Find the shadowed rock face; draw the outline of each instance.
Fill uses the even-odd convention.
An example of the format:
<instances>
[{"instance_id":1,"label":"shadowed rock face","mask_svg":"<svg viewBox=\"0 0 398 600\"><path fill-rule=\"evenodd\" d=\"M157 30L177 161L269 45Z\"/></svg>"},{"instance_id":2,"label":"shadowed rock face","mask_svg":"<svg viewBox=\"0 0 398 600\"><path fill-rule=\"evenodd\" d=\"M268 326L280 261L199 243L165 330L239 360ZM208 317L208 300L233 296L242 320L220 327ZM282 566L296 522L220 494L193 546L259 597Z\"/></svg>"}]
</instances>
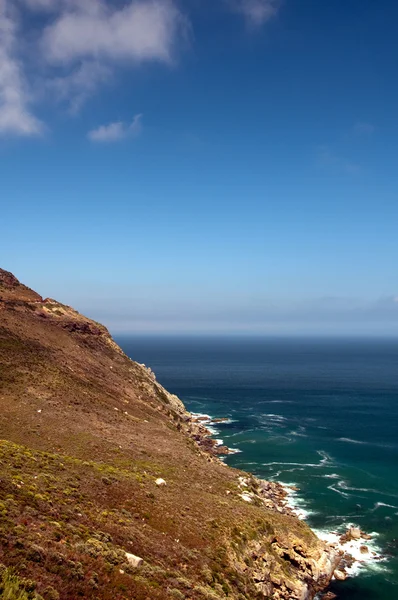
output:
<instances>
[{"instance_id":1,"label":"shadowed rock face","mask_svg":"<svg viewBox=\"0 0 398 600\"><path fill-rule=\"evenodd\" d=\"M192 419L179 399L160 386L151 370L130 360L112 339L106 328L53 299L45 299L19 282L11 273L0 269L0 563L15 568L21 588L25 579L36 581L36 591L29 592L31 598L71 600L78 597L102 600L187 598L197 600L276 598L304 600L325 587L339 560L306 526L284 508L283 493L276 484L264 484L248 474L226 467L215 455L213 444L206 444L206 428ZM162 479L168 485L156 485Z\"/></svg>"}]
</instances>

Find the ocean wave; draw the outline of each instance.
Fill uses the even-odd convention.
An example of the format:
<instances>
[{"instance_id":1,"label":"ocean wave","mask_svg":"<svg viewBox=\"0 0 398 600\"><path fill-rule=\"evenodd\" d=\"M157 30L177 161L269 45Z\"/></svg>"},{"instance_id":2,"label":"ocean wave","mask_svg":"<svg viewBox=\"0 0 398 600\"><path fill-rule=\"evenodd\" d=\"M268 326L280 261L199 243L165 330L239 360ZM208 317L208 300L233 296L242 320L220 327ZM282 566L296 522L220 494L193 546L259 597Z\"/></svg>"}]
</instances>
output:
<instances>
[{"instance_id":1,"label":"ocean wave","mask_svg":"<svg viewBox=\"0 0 398 600\"><path fill-rule=\"evenodd\" d=\"M333 461L332 457L326 452L322 450L318 450L317 452L322 458L322 459L319 464L319 466L324 466L329 463L332 463Z\"/></svg>"},{"instance_id":2,"label":"ocean wave","mask_svg":"<svg viewBox=\"0 0 398 600\"><path fill-rule=\"evenodd\" d=\"M320 450L316 452L321 456L321 460L317 463L304 463L276 461L271 462L267 463L262 463L263 466L280 466L287 465L285 466L307 467L318 468L328 466L326 467L332 466L333 462L333 458L324 451Z\"/></svg>"},{"instance_id":3,"label":"ocean wave","mask_svg":"<svg viewBox=\"0 0 398 600\"><path fill-rule=\"evenodd\" d=\"M313 530L320 539L342 551L349 554L355 559L355 563L350 567L346 567L346 571L350 576L354 576L364 569L388 572L388 568L385 563L387 559L382 556L382 549L377 542L378 532L371 532L372 539L366 540L362 538L358 540L351 540L345 543L341 542L340 538L351 527L356 527L356 525L350 522L344 522L333 532L322 529L313 528ZM305 520L310 516L315 513L309 509L306 501L300 496L294 483L284 483L283 486L287 494L287 504L299 519ZM368 549L367 553L363 553L361 550L365 545ZM348 518L344 515L340 516L336 515L336 518ZM337 491L341 494L341 489Z\"/></svg>"},{"instance_id":4,"label":"ocean wave","mask_svg":"<svg viewBox=\"0 0 398 600\"><path fill-rule=\"evenodd\" d=\"M295 468L287 469L283 469L279 472L282 473L287 473L300 471L304 471L306 469L303 467L293 467Z\"/></svg>"},{"instance_id":5,"label":"ocean wave","mask_svg":"<svg viewBox=\"0 0 398 600\"><path fill-rule=\"evenodd\" d=\"M266 417L269 419L280 421L287 421L287 418L282 415L272 413L269 413L265 414L261 414L260 417Z\"/></svg>"},{"instance_id":6,"label":"ocean wave","mask_svg":"<svg viewBox=\"0 0 398 600\"><path fill-rule=\"evenodd\" d=\"M249 429L243 429L237 432L231 434L230 433L228 437L235 437L241 435L245 435L249 433L253 433L254 432L259 431L259 428L253 428Z\"/></svg>"},{"instance_id":7,"label":"ocean wave","mask_svg":"<svg viewBox=\"0 0 398 600\"><path fill-rule=\"evenodd\" d=\"M300 426L299 427L297 430L290 431L289 434L290 435L297 437L307 437L309 436L305 433L306 429L304 427Z\"/></svg>"},{"instance_id":8,"label":"ocean wave","mask_svg":"<svg viewBox=\"0 0 398 600\"><path fill-rule=\"evenodd\" d=\"M354 576L364 569L386 571L388 572L388 568L385 563L386 559L381 555L382 550L377 541L378 533L374 532L371 533L372 539L368 540L361 539L357 540L351 540L345 543L341 543L340 538L350 527L356 527L356 525L349 523L342 523L338 528L336 532L331 532L314 528L313 530L320 539L329 544L333 545L343 552L350 554L356 561L352 566L345 569L350 576ZM364 546L368 548L368 552L364 554L360 549Z\"/></svg>"},{"instance_id":9,"label":"ocean wave","mask_svg":"<svg viewBox=\"0 0 398 600\"><path fill-rule=\"evenodd\" d=\"M354 444L360 445L364 445L382 448L394 448L395 446L393 445L374 442L362 441L344 437L339 437L341 438L337 438L337 441Z\"/></svg>"},{"instance_id":10,"label":"ocean wave","mask_svg":"<svg viewBox=\"0 0 398 600\"><path fill-rule=\"evenodd\" d=\"M337 489L335 485L333 484L327 487L331 490L346 498L350 498L352 494L348 494L348 493L341 490L342 489ZM339 486L338 482L337 484L336 483L337 487Z\"/></svg>"},{"instance_id":11,"label":"ocean wave","mask_svg":"<svg viewBox=\"0 0 398 600\"><path fill-rule=\"evenodd\" d=\"M295 402L288 400L270 400L268 401L264 401L264 403L279 404L292 404Z\"/></svg>"},{"instance_id":12,"label":"ocean wave","mask_svg":"<svg viewBox=\"0 0 398 600\"><path fill-rule=\"evenodd\" d=\"M204 418L208 420L211 420L212 418L211 416L205 413L203 413L191 412L190 414L195 418L199 419L200 418Z\"/></svg>"},{"instance_id":13,"label":"ocean wave","mask_svg":"<svg viewBox=\"0 0 398 600\"><path fill-rule=\"evenodd\" d=\"M398 495L389 493L387 492L383 492L380 490L375 489L371 488L363 488L351 486L344 480L340 480L337 485L344 490L354 492L359 492L377 494L381 496L391 497L396 498L398 498Z\"/></svg>"},{"instance_id":14,"label":"ocean wave","mask_svg":"<svg viewBox=\"0 0 398 600\"><path fill-rule=\"evenodd\" d=\"M210 433L214 436L219 434L221 432L212 425L209 425L208 423L204 423L204 424Z\"/></svg>"},{"instance_id":15,"label":"ocean wave","mask_svg":"<svg viewBox=\"0 0 398 600\"><path fill-rule=\"evenodd\" d=\"M310 515L318 514L314 511L311 511L308 507L307 502L303 498L299 496L295 483L283 483L282 485L287 495L286 504L294 513L300 520L306 520Z\"/></svg>"},{"instance_id":16,"label":"ocean wave","mask_svg":"<svg viewBox=\"0 0 398 600\"><path fill-rule=\"evenodd\" d=\"M387 508L398 509L398 506L393 505L381 502L376 502L372 511L373 512L380 508Z\"/></svg>"}]
</instances>

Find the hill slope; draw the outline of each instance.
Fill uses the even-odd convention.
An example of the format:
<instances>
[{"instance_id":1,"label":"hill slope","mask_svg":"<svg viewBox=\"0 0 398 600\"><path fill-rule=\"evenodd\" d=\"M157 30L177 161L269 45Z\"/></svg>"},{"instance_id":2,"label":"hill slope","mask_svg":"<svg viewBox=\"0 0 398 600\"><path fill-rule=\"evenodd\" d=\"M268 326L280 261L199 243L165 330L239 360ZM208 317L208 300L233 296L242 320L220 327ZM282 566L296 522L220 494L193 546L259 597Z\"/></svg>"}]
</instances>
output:
<instances>
[{"instance_id":1,"label":"hill slope","mask_svg":"<svg viewBox=\"0 0 398 600\"><path fill-rule=\"evenodd\" d=\"M13 275L0 269L0 561L3 572L3 589L21 589L9 598L43 598L47 600L83 598L123 600L188 599L206 600L268 598L309 599L326 586L339 559L302 522L282 508L281 489L226 466L213 455L204 428L195 422L178 399L162 388L148 369L130 360L114 342L105 327L82 316L73 309L41 296L19 283ZM144 559L137 567L133 555Z\"/></svg>"}]
</instances>

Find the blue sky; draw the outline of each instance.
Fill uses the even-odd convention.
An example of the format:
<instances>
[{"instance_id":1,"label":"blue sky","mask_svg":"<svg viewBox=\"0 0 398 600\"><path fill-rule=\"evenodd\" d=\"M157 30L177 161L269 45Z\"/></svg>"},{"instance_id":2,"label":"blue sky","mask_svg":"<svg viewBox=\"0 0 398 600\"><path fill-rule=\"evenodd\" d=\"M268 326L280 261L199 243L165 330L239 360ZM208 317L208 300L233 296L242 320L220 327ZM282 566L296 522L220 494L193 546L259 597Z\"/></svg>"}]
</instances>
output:
<instances>
[{"instance_id":1,"label":"blue sky","mask_svg":"<svg viewBox=\"0 0 398 600\"><path fill-rule=\"evenodd\" d=\"M210 332L292 334L398 334L398 201L397 192L398 120L397 38L398 2L366 0L85 0L0 0L0 138L1 266L14 272L25 283L104 322L115 332Z\"/></svg>"}]
</instances>

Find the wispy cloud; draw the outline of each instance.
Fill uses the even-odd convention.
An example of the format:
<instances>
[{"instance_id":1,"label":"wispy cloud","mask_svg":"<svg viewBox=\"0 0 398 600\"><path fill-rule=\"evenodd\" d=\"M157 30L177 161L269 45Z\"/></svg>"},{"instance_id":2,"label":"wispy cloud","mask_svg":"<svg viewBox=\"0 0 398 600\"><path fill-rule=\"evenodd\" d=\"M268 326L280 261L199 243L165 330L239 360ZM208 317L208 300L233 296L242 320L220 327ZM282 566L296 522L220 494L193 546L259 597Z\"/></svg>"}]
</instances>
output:
<instances>
[{"instance_id":1,"label":"wispy cloud","mask_svg":"<svg viewBox=\"0 0 398 600\"><path fill-rule=\"evenodd\" d=\"M376 127L372 124L368 122L357 122L354 126L354 133L358 134L359 135L364 135L369 136L373 134L376 130Z\"/></svg>"},{"instance_id":2,"label":"wispy cloud","mask_svg":"<svg viewBox=\"0 0 398 600\"><path fill-rule=\"evenodd\" d=\"M331 147L327 145L323 145L317 148L316 157L316 161L318 166L331 168L336 170L342 172L353 175L358 174L361 170L361 166L355 162L337 154Z\"/></svg>"},{"instance_id":3,"label":"wispy cloud","mask_svg":"<svg viewBox=\"0 0 398 600\"><path fill-rule=\"evenodd\" d=\"M228 0L232 10L243 15L249 25L257 27L262 25L274 17L278 12L280 5L280 0Z\"/></svg>"},{"instance_id":4,"label":"wispy cloud","mask_svg":"<svg viewBox=\"0 0 398 600\"><path fill-rule=\"evenodd\" d=\"M22 65L18 56L17 37L17 26L11 15L10 8L6 0L0 0L0 134L7 135L13 134L25 136L39 135L43 129L43 125L31 112L29 106L29 95L23 73Z\"/></svg>"},{"instance_id":5,"label":"wispy cloud","mask_svg":"<svg viewBox=\"0 0 398 600\"><path fill-rule=\"evenodd\" d=\"M87 100L99 90L102 85L110 80L120 67L134 68L145 63L154 62L170 65L175 62L181 44L185 41L190 25L173 0L131 0L115 3L111 0L16 0L0 0L0 134L34 135L43 131L44 126L33 113L31 107L31 92L25 77L27 61L33 58L42 76L41 86L46 92L46 96L67 104L71 113L77 113ZM29 57L22 41L24 34L22 26L30 12L41 14L33 20L27 19L35 28L29 37Z\"/></svg>"},{"instance_id":6,"label":"wispy cloud","mask_svg":"<svg viewBox=\"0 0 398 600\"><path fill-rule=\"evenodd\" d=\"M92 96L97 92L101 85L109 81L112 77L112 69L106 65L93 61L84 61L65 75L52 78L47 81L46 89L55 94L57 100L67 104L69 112L73 115L77 114L88 100Z\"/></svg>"},{"instance_id":7,"label":"wispy cloud","mask_svg":"<svg viewBox=\"0 0 398 600\"><path fill-rule=\"evenodd\" d=\"M120 121L111 123L107 125L103 125L89 132L87 137L94 142L115 142L130 137L137 137L142 132L142 114L136 114L131 124L127 124Z\"/></svg>"}]
</instances>

